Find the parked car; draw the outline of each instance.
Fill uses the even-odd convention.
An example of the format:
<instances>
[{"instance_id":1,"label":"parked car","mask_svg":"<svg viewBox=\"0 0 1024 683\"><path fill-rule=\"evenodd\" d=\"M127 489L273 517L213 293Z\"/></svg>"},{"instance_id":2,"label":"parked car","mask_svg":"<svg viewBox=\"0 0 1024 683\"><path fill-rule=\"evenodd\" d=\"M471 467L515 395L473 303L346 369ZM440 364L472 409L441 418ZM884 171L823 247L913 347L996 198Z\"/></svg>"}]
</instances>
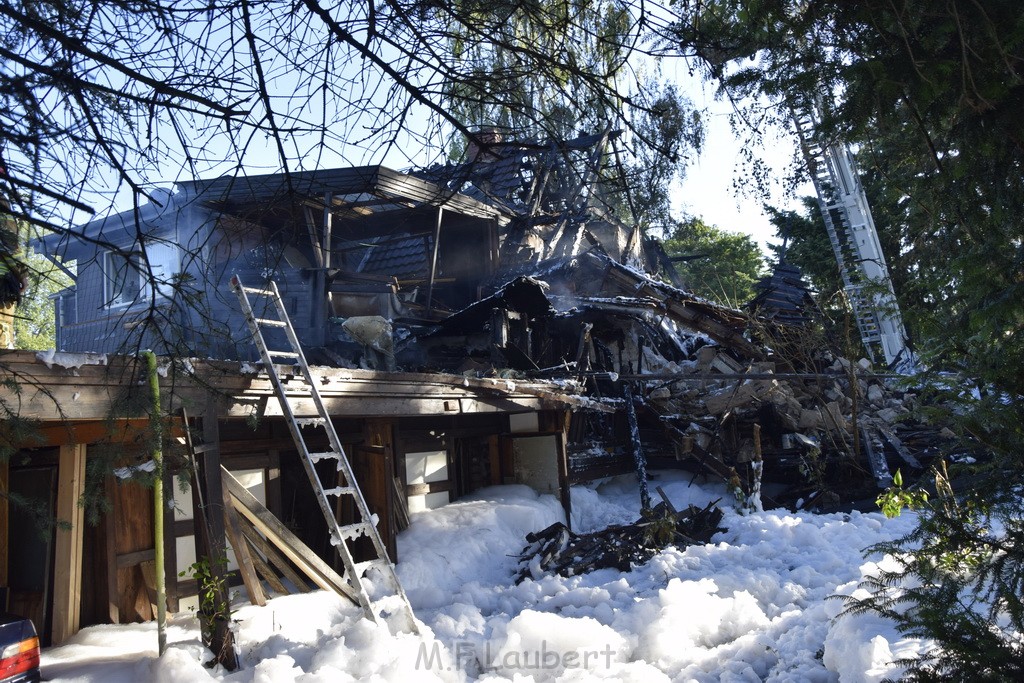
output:
<instances>
[{"instance_id":1,"label":"parked car","mask_svg":"<svg viewBox=\"0 0 1024 683\"><path fill-rule=\"evenodd\" d=\"M36 630L31 620L11 614L0 613L0 683L37 683L41 680L39 667L40 661L40 648Z\"/></svg>"}]
</instances>

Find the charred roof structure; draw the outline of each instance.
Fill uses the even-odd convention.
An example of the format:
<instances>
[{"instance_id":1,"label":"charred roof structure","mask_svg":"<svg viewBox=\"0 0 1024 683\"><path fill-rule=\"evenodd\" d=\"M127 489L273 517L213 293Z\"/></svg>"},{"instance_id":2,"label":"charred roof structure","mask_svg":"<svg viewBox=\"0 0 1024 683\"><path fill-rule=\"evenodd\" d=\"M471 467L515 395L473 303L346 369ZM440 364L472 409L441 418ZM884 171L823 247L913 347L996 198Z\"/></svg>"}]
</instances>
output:
<instances>
[{"instance_id":1,"label":"charred roof structure","mask_svg":"<svg viewBox=\"0 0 1024 683\"><path fill-rule=\"evenodd\" d=\"M907 449L897 442L907 403L862 366L846 363L822 345L809 348L816 307L797 269L782 262L758 286L759 294L744 313L690 295L658 243L615 215L613 190L603 181L618 131L608 130L566 141L510 141L483 135L466 162L402 172L376 166L272 175L228 177L184 183L159 207L142 207L152 231L128 230L137 217L123 214L84 226L88 238L125 239L124 252L142 252L151 269L175 280L175 287L157 288L156 309L183 318L179 338L164 340L175 355L253 359L234 301L222 291L229 274L239 273L246 282L275 281L289 304L296 331L313 362L336 366L575 382L579 391L618 408L614 415L575 412L567 434L572 469L580 479L633 467L644 458L660 458L729 479L759 451L806 472L807 449L821 449L822 472L849 482L847 468L867 473L865 494L888 479L880 459L872 469L862 446L872 444L902 463ZM111 351L139 326L135 308L147 292L144 285L124 286L124 274L80 269L79 282L62 297L61 343L67 351ZM175 303L186 288L192 301L203 302L198 313ZM787 470L783 480L809 487L821 486ZM883 416L876 429L860 414L869 407ZM64 255L83 258L88 247L69 245ZM751 433L754 422L764 429L756 449ZM112 261L97 256L88 262L109 268ZM177 244L186 248L157 264ZM55 237L48 251L61 251Z\"/></svg>"}]
</instances>

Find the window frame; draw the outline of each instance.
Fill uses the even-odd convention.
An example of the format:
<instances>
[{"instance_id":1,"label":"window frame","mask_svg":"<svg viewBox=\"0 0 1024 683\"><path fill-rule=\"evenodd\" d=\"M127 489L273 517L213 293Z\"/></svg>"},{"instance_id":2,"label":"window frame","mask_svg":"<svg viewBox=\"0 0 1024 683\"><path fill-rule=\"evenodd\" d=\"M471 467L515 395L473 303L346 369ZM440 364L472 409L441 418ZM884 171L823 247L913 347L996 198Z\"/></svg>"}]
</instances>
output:
<instances>
[{"instance_id":1,"label":"window frame","mask_svg":"<svg viewBox=\"0 0 1024 683\"><path fill-rule=\"evenodd\" d=\"M128 307L141 300L148 289L145 273L147 268L145 256L141 250L103 250L101 268L103 280L103 307L109 309L116 309ZM134 273L136 284L135 289L126 289ZM124 258L127 252L129 258Z\"/></svg>"},{"instance_id":2,"label":"window frame","mask_svg":"<svg viewBox=\"0 0 1024 683\"><path fill-rule=\"evenodd\" d=\"M174 293L173 279L181 272L182 248L169 240L146 240L142 248L134 245L120 249L103 250L101 260L101 269L103 276L103 307L107 309L122 309L146 300L155 294L160 299L171 299ZM133 289L126 288L133 270L137 278L137 286ZM157 262L152 261L151 256L156 256Z\"/></svg>"}]
</instances>

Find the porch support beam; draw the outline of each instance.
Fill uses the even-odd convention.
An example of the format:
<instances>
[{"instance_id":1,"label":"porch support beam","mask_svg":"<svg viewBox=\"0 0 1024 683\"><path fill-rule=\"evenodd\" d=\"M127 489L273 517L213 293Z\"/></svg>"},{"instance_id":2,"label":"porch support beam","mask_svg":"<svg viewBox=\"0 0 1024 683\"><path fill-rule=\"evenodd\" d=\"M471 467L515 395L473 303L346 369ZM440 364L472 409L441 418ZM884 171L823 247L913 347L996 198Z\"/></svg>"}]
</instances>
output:
<instances>
[{"instance_id":1,"label":"porch support beam","mask_svg":"<svg viewBox=\"0 0 1024 683\"><path fill-rule=\"evenodd\" d=\"M62 445L59 452L57 501L57 519L70 523L70 528L59 526L56 531L53 611L52 620L52 641L54 645L62 643L79 631L82 584L82 566L84 510L78 503L84 491L85 481L86 446L82 444Z\"/></svg>"}]
</instances>

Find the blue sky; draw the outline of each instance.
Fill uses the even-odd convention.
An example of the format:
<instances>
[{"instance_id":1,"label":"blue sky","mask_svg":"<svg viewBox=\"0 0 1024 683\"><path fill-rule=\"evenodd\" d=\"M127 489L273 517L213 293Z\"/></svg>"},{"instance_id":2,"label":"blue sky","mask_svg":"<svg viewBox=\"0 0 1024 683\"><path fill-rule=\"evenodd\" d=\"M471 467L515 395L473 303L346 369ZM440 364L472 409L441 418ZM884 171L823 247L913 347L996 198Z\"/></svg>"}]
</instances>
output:
<instances>
[{"instance_id":1,"label":"blue sky","mask_svg":"<svg viewBox=\"0 0 1024 683\"><path fill-rule=\"evenodd\" d=\"M741 150L746 142L731 129L728 119L731 109L730 103L714 99L711 89L692 82L682 81L695 107L704 111L707 136L702 153L691 162L683 181L673 192L674 209L703 218L705 222L729 231L750 234L764 250L769 241L777 242L774 229L761 207L765 201L776 207L791 209L800 207L797 198L784 192L781 181L798 148L796 138L790 131L771 128L764 137L764 141L756 153L773 171L767 198L761 197L746 177L742 164ZM815 190L807 183L798 188L799 195L811 195ZM738 192L737 187L746 187L748 192Z\"/></svg>"}]
</instances>

